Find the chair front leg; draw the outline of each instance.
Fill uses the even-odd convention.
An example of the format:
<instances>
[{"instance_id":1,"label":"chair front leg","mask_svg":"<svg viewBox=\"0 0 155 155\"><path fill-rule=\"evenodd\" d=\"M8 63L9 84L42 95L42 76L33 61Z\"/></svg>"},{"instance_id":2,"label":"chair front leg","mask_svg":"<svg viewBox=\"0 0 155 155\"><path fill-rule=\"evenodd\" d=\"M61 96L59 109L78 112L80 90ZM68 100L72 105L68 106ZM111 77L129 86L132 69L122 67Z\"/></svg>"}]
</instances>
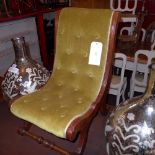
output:
<instances>
[{"instance_id":1,"label":"chair front leg","mask_svg":"<svg viewBox=\"0 0 155 155\"><path fill-rule=\"evenodd\" d=\"M87 139L88 137L88 133L90 125L89 126L90 123L80 132L79 137L78 145L76 151L71 154L74 155L82 155L86 146Z\"/></svg>"}]
</instances>

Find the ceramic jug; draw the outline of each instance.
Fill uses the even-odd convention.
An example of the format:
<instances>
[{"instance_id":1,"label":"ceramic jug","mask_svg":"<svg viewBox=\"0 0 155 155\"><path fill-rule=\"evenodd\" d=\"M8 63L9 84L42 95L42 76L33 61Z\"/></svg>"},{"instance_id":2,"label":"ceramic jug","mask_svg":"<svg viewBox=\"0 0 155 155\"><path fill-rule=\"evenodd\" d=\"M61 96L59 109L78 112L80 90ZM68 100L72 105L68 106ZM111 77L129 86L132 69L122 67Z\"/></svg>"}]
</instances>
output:
<instances>
[{"instance_id":1,"label":"ceramic jug","mask_svg":"<svg viewBox=\"0 0 155 155\"><path fill-rule=\"evenodd\" d=\"M150 77L150 78L148 82L148 86L144 95L143 96L135 97L132 99L127 100L123 103L117 106L115 110L110 114L110 116L107 121L105 129L106 141L106 146L108 155L155 155L155 88L154 84L155 80L155 64L153 64L151 68Z\"/></svg>"},{"instance_id":2,"label":"ceramic jug","mask_svg":"<svg viewBox=\"0 0 155 155\"><path fill-rule=\"evenodd\" d=\"M12 41L15 53L15 59L14 63L10 66L5 75L5 77L3 81L2 82L1 88L5 98L8 99L12 99L18 95L26 95L33 92L37 90L45 84L49 78L50 75L47 69L32 59L27 45L26 45L24 37L16 37L18 38L13 38Z\"/></svg>"}]
</instances>

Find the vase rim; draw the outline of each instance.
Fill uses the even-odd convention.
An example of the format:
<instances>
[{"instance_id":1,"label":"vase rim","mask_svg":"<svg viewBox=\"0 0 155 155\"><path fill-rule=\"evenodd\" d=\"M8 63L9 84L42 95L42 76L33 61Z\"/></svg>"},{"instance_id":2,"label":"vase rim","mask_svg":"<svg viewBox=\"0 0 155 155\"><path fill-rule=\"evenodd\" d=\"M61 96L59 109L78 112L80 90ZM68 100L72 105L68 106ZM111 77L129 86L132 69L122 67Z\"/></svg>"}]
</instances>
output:
<instances>
[{"instance_id":1,"label":"vase rim","mask_svg":"<svg viewBox=\"0 0 155 155\"><path fill-rule=\"evenodd\" d=\"M12 41L15 40L20 40L25 38L22 36L18 36L20 37L15 37L11 39Z\"/></svg>"}]
</instances>

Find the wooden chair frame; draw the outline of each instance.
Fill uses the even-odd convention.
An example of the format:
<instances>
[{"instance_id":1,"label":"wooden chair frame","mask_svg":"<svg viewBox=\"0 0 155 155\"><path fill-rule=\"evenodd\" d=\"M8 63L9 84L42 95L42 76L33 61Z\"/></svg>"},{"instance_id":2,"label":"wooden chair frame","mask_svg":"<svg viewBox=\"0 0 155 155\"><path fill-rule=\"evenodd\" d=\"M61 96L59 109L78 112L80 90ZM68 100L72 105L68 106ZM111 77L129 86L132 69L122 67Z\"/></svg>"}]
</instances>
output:
<instances>
[{"instance_id":1,"label":"wooden chair frame","mask_svg":"<svg viewBox=\"0 0 155 155\"><path fill-rule=\"evenodd\" d=\"M110 80L112 69L112 61L114 57L114 53L116 40L117 27L121 17L119 12L114 12L110 29L109 45L108 49L108 53L106 65L106 73L103 80L102 84L101 89L96 100L92 105L89 110L85 114L80 117L77 118L71 123L66 132L66 139L72 142L76 140L77 135L79 135L79 140L77 144L77 148L75 152L71 152L61 147L56 145L48 140L45 139L29 131L32 125L33 124L26 122L24 122L24 126L18 129L18 133L23 136L27 136L33 139L39 143L39 144L43 144L44 146L56 151L62 154L67 155L73 155L82 154L86 145L87 138L90 125L93 119L96 115L100 109L103 104L103 101L105 101L106 96L108 92L108 88L110 84ZM57 31L58 20L59 18L59 14L58 12L55 21L55 25L56 29L55 30Z\"/></svg>"}]
</instances>

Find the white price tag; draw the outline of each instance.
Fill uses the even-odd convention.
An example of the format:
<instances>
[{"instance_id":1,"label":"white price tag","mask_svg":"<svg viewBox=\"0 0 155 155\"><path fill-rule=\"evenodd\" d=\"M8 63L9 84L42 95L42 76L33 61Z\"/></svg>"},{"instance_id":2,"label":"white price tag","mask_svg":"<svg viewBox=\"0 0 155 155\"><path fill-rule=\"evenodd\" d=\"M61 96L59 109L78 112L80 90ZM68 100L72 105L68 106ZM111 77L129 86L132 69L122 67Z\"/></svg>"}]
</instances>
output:
<instances>
[{"instance_id":1,"label":"white price tag","mask_svg":"<svg viewBox=\"0 0 155 155\"><path fill-rule=\"evenodd\" d=\"M92 42L90 47L90 51L88 64L95 65L99 66L100 65L102 50L103 44L100 42Z\"/></svg>"},{"instance_id":2,"label":"white price tag","mask_svg":"<svg viewBox=\"0 0 155 155\"><path fill-rule=\"evenodd\" d=\"M15 67L18 67L16 66L18 65L14 64L7 70L18 75L19 73L19 69Z\"/></svg>"}]
</instances>

